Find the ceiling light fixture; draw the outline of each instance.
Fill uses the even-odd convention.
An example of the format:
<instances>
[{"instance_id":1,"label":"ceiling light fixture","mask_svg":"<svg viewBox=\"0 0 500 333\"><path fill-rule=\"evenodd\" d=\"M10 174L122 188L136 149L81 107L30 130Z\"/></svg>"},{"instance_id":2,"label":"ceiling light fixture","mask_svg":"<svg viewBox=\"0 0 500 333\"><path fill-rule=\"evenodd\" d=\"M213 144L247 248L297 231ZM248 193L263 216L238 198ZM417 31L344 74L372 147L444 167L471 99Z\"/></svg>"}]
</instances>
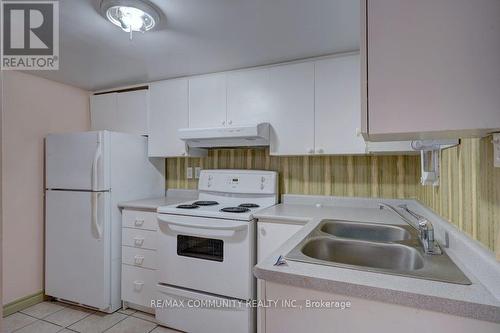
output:
<instances>
[{"instance_id":1,"label":"ceiling light fixture","mask_svg":"<svg viewBox=\"0 0 500 333\"><path fill-rule=\"evenodd\" d=\"M102 15L112 23L120 27L124 31L130 33L130 40L132 40L132 35L134 31L143 33L152 29L157 26L160 20L160 16L159 12L149 1L143 0L103 0L100 7Z\"/></svg>"}]
</instances>

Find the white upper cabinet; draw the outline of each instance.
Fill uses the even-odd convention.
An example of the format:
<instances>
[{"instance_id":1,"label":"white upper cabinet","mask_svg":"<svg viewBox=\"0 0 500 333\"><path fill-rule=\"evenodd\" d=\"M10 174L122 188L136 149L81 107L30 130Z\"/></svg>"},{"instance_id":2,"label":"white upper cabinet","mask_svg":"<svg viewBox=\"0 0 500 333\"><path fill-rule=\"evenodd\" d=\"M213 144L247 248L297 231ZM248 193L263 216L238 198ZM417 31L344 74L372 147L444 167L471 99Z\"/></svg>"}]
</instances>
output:
<instances>
[{"instance_id":1,"label":"white upper cabinet","mask_svg":"<svg viewBox=\"0 0 500 333\"><path fill-rule=\"evenodd\" d=\"M118 131L142 135L148 135L147 118L147 112L148 90L141 90L119 93L117 95L117 116L119 120L117 124Z\"/></svg>"},{"instance_id":2,"label":"white upper cabinet","mask_svg":"<svg viewBox=\"0 0 500 333\"><path fill-rule=\"evenodd\" d=\"M222 127L226 126L226 74L209 75L189 78L189 128L199 128Z\"/></svg>"},{"instance_id":3,"label":"white upper cabinet","mask_svg":"<svg viewBox=\"0 0 500 333\"><path fill-rule=\"evenodd\" d=\"M150 86L149 117L149 127L150 131L149 138L149 156L174 157L186 155L186 150L184 142L179 139L177 132L179 128L184 128L188 127L188 79L175 79L152 83Z\"/></svg>"},{"instance_id":4,"label":"white upper cabinet","mask_svg":"<svg viewBox=\"0 0 500 333\"><path fill-rule=\"evenodd\" d=\"M363 2L366 19L366 35L361 45L365 60L365 83L363 91L368 101L364 108L364 131L371 140L409 140L427 138L440 138L482 135L500 128L500 0L386 0L368 1Z\"/></svg>"},{"instance_id":5,"label":"white upper cabinet","mask_svg":"<svg viewBox=\"0 0 500 333\"><path fill-rule=\"evenodd\" d=\"M269 121L272 126L270 153L274 155L302 155L314 153L314 65L313 61L295 64L272 67L269 70Z\"/></svg>"},{"instance_id":6,"label":"white upper cabinet","mask_svg":"<svg viewBox=\"0 0 500 333\"><path fill-rule=\"evenodd\" d=\"M147 120L147 111L148 89L141 90L95 95L91 96L91 101L90 105L91 111L91 130L106 130L143 135L148 135Z\"/></svg>"},{"instance_id":7,"label":"white upper cabinet","mask_svg":"<svg viewBox=\"0 0 500 333\"><path fill-rule=\"evenodd\" d=\"M231 126L254 125L260 123L269 122L270 104L271 98L269 88L269 73L267 69L255 69L235 72L227 74L227 125Z\"/></svg>"},{"instance_id":8,"label":"white upper cabinet","mask_svg":"<svg viewBox=\"0 0 500 333\"><path fill-rule=\"evenodd\" d=\"M361 110L360 55L356 54L324 59L315 62L315 154L364 154L366 145L360 131L361 121Z\"/></svg>"},{"instance_id":9,"label":"white upper cabinet","mask_svg":"<svg viewBox=\"0 0 500 333\"><path fill-rule=\"evenodd\" d=\"M92 95L90 98L91 126L91 130L115 130L115 126L117 125L116 113L117 105L117 93L110 93L108 94Z\"/></svg>"}]
</instances>

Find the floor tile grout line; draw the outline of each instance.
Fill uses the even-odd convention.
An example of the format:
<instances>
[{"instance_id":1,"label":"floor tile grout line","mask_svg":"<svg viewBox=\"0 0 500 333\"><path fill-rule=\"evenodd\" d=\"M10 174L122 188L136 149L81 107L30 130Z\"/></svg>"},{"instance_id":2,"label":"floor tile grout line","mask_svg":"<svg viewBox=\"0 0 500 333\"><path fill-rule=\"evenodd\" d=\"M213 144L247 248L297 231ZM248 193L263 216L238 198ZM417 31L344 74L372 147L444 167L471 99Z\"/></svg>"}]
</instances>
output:
<instances>
[{"instance_id":1,"label":"floor tile grout line","mask_svg":"<svg viewBox=\"0 0 500 333\"><path fill-rule=\"evenodd\" d=\"M20 313L31 317L36 319L41 320L51 315L63 310L67 308L67 306L63 305L58 302L56 305L58 305L62 307L62 309L60 309L54 312L49 314L42 318L38 318L32 315L22 312L30 308L39 304L46 303L56 303L56 302L51 302L43 301L43 302L33 305L25 309L20 310L14 313Z\"/></svg>"},{"instance_id":2,"label":"floor tile grout line","mask_svg":"<svg viewBox=\"0 0 500 333\"><path fill-rule=\"evenodd\" d=\"M30 325L35 323L36 322L40 320L41 319L37 319L36 317L37 320L33 321L34 322L28 323L28 324L18 328L12 331L12 333L13 333L22 329ZM25 315L31 317L31 318L36 318L28 315L27 315ZM18 311L17 313L19 313Z\"/></svg>"},{"instance_id":3,"label":"floor tile grout line","mask_svg":"<svg viewBox=\"0 0 500 333\"><path fill-rule=\"evenodd\" d=\"M51 322L47 320L44 319L48 317L48 316L42 319L39 319L42 321L53 324L58 326L62 326L64 328L68 328L69 330L69 326L71 326L82 320L86 318L92 314L96 312L91 312L93 313L88 313L87 315L82 318L78 320L73 323L69 324L68 326L64 326ZM73 331L75 330L70 329Z\"/></svg>"},{"instance_id":4,"label":"floor tile grout line","mask_svg":"<svg viewBox=\"0 0 500 333\"><path fill-rule=\"evenodd\" d=\"M13 331L11 332L13 333L18 331L29 326L38 322L43 322L47 323L60 327L61 329L56 332L58 332L64 329L65 329L65 327L52 323L46 321L42 319L37 318L26 314L25 315L30 317L36 319L36 320L30 323L29 324L16 329Z\"/></svg>"},{"instance_id":5,"label":"floor tile grout line","mask_svg":"<svg viewBox=\"0 0 500 333\"><path fill-rule=\"evenodd\" d=\"M104 333L108 331L113 327L117 325L119 323L130 317L129 315L122 314L125 315L126 317L117 322L108 328L101 332ZM116 313L118 312L113 312ZM121 314L123 313L119 313Z\"/></svg>"}]
</instances>

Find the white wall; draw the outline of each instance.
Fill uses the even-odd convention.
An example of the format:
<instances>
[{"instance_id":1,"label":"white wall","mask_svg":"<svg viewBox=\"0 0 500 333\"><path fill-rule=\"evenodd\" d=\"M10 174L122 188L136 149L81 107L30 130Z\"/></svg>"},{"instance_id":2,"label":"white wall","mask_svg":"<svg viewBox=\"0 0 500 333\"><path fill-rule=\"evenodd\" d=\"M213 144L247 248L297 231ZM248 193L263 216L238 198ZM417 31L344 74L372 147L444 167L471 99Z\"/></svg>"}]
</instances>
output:
<instances>
[{"instance_id":1,"label":"white wall","mask_svg":"<svg viewBox=\"0 0 500 333\"><path fill-rule=\"evenodd\" d=\"M86 131L90 126L89 99L86 91L23 73L4 70L3 95L3 135L2 139L3 157L2 179L3 205L3 232L2 257L3 261L2 302L6 304L23 297L28 296L43 290L44 244L44 138L48 133L57 132Z\"/></svg>"}]
</instances>

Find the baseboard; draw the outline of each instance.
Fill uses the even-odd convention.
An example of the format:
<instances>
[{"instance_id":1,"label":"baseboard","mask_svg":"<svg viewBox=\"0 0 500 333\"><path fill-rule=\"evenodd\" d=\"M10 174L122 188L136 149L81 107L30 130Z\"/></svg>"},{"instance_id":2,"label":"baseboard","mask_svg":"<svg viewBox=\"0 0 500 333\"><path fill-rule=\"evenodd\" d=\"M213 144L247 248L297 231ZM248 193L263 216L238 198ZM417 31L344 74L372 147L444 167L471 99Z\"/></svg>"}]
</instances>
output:
<instances>
[{"instance_id":1,"label":"baseboard","mask_svg":"<svg viewBox=\"0 0 500 333\"><path fill-rule=\"evenodd\" d=\"M36 304L44 301L48 297L46 297L43 290L34 294L26 296L22 298L18 299L3 306L3 315L4 317L24 309Z\"/></svg>"}]
</instances>

